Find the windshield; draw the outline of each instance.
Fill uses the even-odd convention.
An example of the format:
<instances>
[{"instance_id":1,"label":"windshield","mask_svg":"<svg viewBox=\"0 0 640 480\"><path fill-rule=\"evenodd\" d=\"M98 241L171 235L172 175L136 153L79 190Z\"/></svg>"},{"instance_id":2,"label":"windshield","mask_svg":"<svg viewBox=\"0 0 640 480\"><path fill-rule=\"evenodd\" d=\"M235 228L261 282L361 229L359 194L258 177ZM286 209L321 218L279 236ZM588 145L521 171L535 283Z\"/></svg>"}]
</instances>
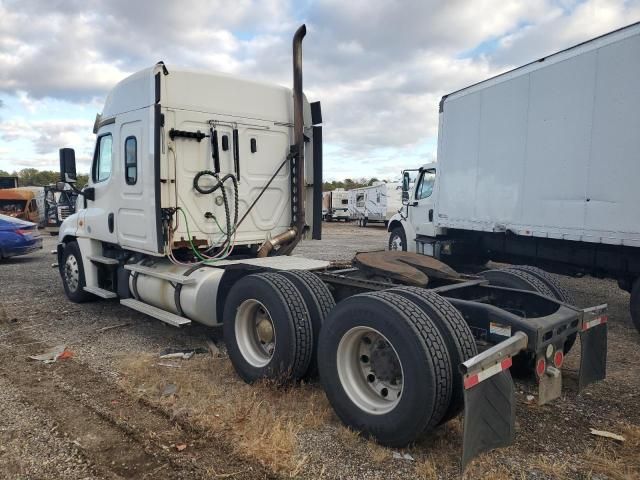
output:
<instances>
[{"instance_id":1,"label":"windshield","mask_svg":"<svg viewBox=\"0 0 640 480\"><path fill-rule=\"evenodd\" d=\"M4 200L0 200L0 213L5 215L14 216L23 213L25 209L26 205L26 200L2 199Z\"/></svg>"}]
</instances>

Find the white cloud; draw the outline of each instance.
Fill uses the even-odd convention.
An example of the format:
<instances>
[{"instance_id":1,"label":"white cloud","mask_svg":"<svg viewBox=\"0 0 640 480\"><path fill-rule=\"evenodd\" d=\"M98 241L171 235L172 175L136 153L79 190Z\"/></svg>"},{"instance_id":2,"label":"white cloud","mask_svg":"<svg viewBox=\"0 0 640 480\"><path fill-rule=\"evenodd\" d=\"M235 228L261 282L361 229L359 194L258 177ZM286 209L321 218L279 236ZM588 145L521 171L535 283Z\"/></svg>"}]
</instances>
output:
<instances>
[{"instance_id":1,"label":"white cloud","mask_svg":"<svg viewBox=\"0 0 640 480\"><path fill-rule=\"evenodd\" d=\"M442 95L524 63L640 19L640 0L529 0L453 0L445 2L433 0L320 0L300 3L292 0L238 0L231 3L221 0L170 1L90 0L10 2L0 0L0 92L18 97L23 109L34 117L28 120L32 130L45 110L51 117L50 100L96 105L97 110L108 90L127 74L163 60L169 65L228 72L291 85L291 35L303 20L309 29L304 45L305 87L309 99L322 101L327 149L325 176L356 174L369 164L387 172L432 158L434 140L426 150L414 151L436 135L438 103ZM90 151L92 113L88 113L86 133L70 120L61 118L26 140L32 143L34 156L55 154L54 148L77 140L77 151ZM17 119L2 109L5 122ZM56 156L49 167L55 167Z\"/></svg>"}]
</instances>

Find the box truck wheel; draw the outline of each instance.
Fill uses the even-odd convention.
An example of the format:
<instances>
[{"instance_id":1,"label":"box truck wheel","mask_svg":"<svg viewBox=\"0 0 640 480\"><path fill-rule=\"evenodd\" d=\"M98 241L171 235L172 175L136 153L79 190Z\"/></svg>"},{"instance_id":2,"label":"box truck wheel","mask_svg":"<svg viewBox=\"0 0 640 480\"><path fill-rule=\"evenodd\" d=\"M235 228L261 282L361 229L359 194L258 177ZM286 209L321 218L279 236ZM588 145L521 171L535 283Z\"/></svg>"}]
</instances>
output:
<instances>
[{"instance_id":1,"label":"box truck wheel","mask_svg":"<svg viewBox=\"0 0 640 480\"><path fill-rule=\"evenodd\" d=\"M393 229L390 235L388 245L388 250L407 251L406 235L403 227L400 226Z\"/></svg>"},{"instance_id":2,"label":"box truck wheel","mask_svg":"<svg viewBox=\"0 0 640 480\"><path fill-rule=\"evenodd\" d=\"M631 290L630 305L631 318L634 325L640 333L640 277L635 279Z\"/></svg>"},{"instance_id":3,"label":"box truck wheel","mask_svg":"<svg viewBox=\"0 0 640 480\"><path fill-rule=\"evenodd\" d=\"M312 355L309 367L305 374L305 378L312 378L316 377L318 373L317 364L317 340L319 337L322 325L329 314L335 306L335 301L326 284L316 275L308 271L282 271L277 273L290 280L296 287L302 295L309 312L314 338L314 343L312 351Z\"/></svg>"},{"instance_id":4,"label":"box truck wheel","mask_svg":"<svg viewBox=\"0 0 640 480\"><path fill-rule=\"evenodd\" d=\"M463 376L458 368L460 364L478 354L476 343L471 330L461 313L445 298L435 293L419 287L398 287L388 291L402 296L413 302L421 308L435 324L444 340L446 345L452 369L452 395L450 405L441 422L441 424L457 416L462 410L464 406Z\"/></svg>"},{"instance_id":5,"label":"box truck wheel","mask_svg":"<svg viewBox=\"0 0 640 480\"><path fill-rule=\"evenodd\" d=\"M509 267L502 269L487 270L479 274L486 278L492 285L510 288L533 291L549 297L563 301L543 280L529 272L513 267ZM517 355L513 359L513 373L529 373L533 372L535 367L534 362L535 360L532 354L523 352ZM574 334L567 337L563 348L565 355L570 351L576 340L576 335Z\"/></svg>"},{"instance_id":6,"label":"box truck wheel","mask_svg":"<svg viewBox=\"0 0 640 480\"><path fill-rule=\"evenodd\" d=\"M308 369L312 354L313 332L309 313L302 295L292 282L283 276L273 273L262 273L247 276L238 281L230 290L225 302L223 317L223 333L230 359L238 375L249 384L264 378L273 379L281 383L302 378Z\"/></svg>"},{"instance_id":7,"label":"box truck wheel","mask_svg":"<svg viewBox=\"0 0 640 480\"><path fill-rule=\"evenodd\" d=\"M72 302L81 303L96 299L93 295L83 290L86 284L83 264L79 246L74 240L66 244L63 251L61 263L59 265L60 272L63 282L65 293Z\"/></svg>"},{"instance_id":8,"label":"box truck wheel","mask_svg":"<svg viewBox=\"0 0 640 480\"><path fill-rule=\"evenodd\" d=\"M561 285L556 276L537 267L522 265L518 265L516 266L508 267L509 270L520 270L531 274L537 277L547 285L554 293L554 297L563 302L575 306L575 299L571 293Z\"/></svg>"},{"instance_id":9,"label":"box truck wheel","mask_svg":"<svg viewBox=\"0 0 640 480\"><path fill-rule=\"evenodd\" d=\"M340 302L328 317L322 329L318 346L318 360L321 383L335 412L346 425L388 446L401 447L416 440L420 435L438 424L448 408L451 396L451 367L444 340L431 320L416 304L396 294L387 291L355 295Z\"/></svg>"},{"instance_id":10,"label":"box truck wheel","mask_svg":"<svg viewBox=\"0 0 640 480\"><path fill-rule=\"evenodd\" d=\"M521 265L517 265L504 269L524 272L535 277L545 284L551 291L553 293L552 298L554 298L570 305L575 306L575 300L572 294L560 284L555 276L537 267ZM575 343L577 336L577 332L568 337L564 345L564 354L567 355ZM547 294L542 291L538 291L540 293Z\"/></svg>"}]
</instances>

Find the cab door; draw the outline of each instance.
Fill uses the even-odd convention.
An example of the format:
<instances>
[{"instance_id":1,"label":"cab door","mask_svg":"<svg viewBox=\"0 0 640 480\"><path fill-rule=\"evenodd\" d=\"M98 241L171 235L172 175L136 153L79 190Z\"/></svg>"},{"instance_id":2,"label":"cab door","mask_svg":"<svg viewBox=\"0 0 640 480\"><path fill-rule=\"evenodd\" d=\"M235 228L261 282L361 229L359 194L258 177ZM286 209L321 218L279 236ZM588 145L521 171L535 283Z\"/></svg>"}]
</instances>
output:
<instances>
[{"instance_id":1,"label":"cab door","mask_svg":"<svg viewBox=\"0 0 640 480\"><path fill-rule=\"evenodd\" d=\"M114 202L114 194L117 187L116 171L114 167L114 157L117 151L118 139L115 123L103 127L99 130L92 165L89 187L94 189L94 200L87 200L84 218L86 232L90 238L110 243L117 243L117 235L115 217L117 202Z\"/></svg>"},{"instance_id":2,"label":"cab door","mask_svg":"<svg viewBox=\"0 0 640 480\"><path fill-rule=\"evenodd\" d=\"M118 158L119 168L122 172L118 179L119 190L113 201L118 202L117 212L118 236L118 242L121 246L143 251L156 250L155 231L155 202L148 200L154 198L153 179L153 171L147 171L150 163L142 161L149 156L147 137L144 135L143 120L140 112L132 112L120 117L119 130L119 137L121 141Z\"/></svg>"},{"instance_id":3,"label":"cab door","mask_svg":"<svg viewBox=\"0 0 640 480\"><path fill-rule=\"evenodd\" d=\"M434 206L434 200L433 196L436 174L435 169L421 170L413 193L414 198L409 200L409 220L413 225L418 236L422 236L435 237L435 229L433 224Z\"/></svg>"}]
</instances>

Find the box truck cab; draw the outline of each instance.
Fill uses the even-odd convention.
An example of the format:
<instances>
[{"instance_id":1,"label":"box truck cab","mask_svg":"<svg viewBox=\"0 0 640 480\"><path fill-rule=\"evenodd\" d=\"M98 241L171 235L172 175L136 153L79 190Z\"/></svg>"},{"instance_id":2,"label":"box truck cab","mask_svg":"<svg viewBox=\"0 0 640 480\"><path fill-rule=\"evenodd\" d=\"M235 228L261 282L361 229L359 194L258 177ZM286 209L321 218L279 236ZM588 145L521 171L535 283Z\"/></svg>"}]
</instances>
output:
<instances>
[{"instance_id":1,"label":"box truck cab","mask_svg":"<svg viewBox=\"0 0 640 480\"><path fill-rule=\"evenodd\" d=\"M389 220L387 228L390 233L388 246L390 250L397 250L421 253L435 256L433 243L427 243L426 250L422 240L433 239L443 232L435 227L433 220L435 205L435 199L436 171L437 163L433 162L424 165L416 170L403 170L402 195L402 207Z\"/></svg>"}]
</instances>

